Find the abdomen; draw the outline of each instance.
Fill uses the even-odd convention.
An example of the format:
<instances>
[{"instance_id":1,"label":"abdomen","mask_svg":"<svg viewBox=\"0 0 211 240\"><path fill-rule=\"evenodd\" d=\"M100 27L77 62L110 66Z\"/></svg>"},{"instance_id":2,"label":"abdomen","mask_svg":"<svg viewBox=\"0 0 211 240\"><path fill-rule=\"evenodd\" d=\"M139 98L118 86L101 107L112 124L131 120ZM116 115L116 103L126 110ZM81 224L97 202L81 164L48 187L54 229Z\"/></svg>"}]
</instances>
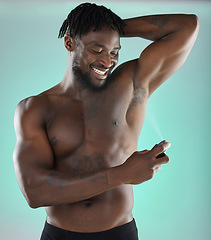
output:
<instances>
[{"instance_id":1,"label":"abdomen","mask_svg":"<svg viewBox=\"0 0 211 240\"><path fill-rule=\"evenodd\" d=\"M77 203L61 205L57 206L47 207L46 210L48 217L48 223L53 225L70 231L81 232L93 232L104 231L112 228L126 223L132 220L133 196L133 192L132 185L122 185L97 196Z\"/></svg>"}]
</instances>

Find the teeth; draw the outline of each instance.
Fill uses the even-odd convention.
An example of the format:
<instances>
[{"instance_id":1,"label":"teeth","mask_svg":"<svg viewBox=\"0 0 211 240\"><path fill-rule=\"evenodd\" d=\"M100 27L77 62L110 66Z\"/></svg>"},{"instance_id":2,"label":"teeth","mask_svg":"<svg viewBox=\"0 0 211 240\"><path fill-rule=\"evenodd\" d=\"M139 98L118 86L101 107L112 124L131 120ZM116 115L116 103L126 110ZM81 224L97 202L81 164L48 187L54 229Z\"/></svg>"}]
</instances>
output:
<instances>
[{"instance_id":1,"label":"teeth","mask_svg":"<svg viewBox=\"0 0 211 240\"><path fill-rule=\"evenodd\" d=\"M94 68L92 68L97 74L102 75L106 75L104 74L108 71L106 70L107 71L102 71L98 69Z\"/></svg>"}]
</instances>

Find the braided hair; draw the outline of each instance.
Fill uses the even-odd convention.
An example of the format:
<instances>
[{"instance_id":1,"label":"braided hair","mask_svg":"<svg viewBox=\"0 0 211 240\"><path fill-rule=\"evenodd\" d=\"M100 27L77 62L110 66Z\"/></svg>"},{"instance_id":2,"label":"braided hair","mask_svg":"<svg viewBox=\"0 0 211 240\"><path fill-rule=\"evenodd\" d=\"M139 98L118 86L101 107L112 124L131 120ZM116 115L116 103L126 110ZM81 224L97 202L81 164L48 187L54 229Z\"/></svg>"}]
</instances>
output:
<instances>
[{"instance_id":1,"label":"braided hair","mask_svg":"<svg viewBox=\"0 0 211 240\"><path fill-rule=\"evenodd\" d=\"M102 27L107 26L111 28L112 30L116 30L121 35L125 34L124 33L124 28L126 24L125 24L123 20L109 9L103 6L99 6L95 4L87 3L82 3L70 12L67 18L63 23L60 29L59 33L58 38L62 38L65 34L67 32L71 37L75 37L77 35L81 36L87 34L89 31L94 30L92 31L97 31L102 29Z\"/></svg>"}]
</instances>

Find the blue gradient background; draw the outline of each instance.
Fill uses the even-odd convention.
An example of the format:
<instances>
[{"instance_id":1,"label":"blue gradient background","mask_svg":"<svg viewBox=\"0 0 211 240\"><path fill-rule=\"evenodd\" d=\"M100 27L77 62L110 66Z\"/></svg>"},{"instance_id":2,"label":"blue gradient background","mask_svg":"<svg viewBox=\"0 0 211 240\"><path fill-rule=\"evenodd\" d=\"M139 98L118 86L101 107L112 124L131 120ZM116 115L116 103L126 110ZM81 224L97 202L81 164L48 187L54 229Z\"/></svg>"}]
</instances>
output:
<instances>
[{"instance_id":1,"label":"blue gradient background","mask_svg":"<svg viewBox=\"0 0 211 240\"><path fill-rule=\"evenodd\" d=\"M135 205L133 213L137 223L141 240L206 240L211 239L210 225L211 221L210 154L210 118L211 114L210 99L211 51L210 47L211 37L210 31L211 19L211 4L207 2L164 2L156 1L152 2L132 1L128 3L121 1L99 1L96 3L102 3L124 18L141 15L165 13L194 13L198 15L200 22L200 32L192 51L183 67L160 88L149 100L146 117L139 142L139 150L148 149L163 138L171 142L172 146L168 152L171 160L153 179L143 184L134 187L135 195ZM54 1L39 2L28 1L0 2L0 72L1 76L0 101L1 112L0 125L1 168L0 181L1 196L0 201L0 238L4 240L16 239L27 240L35 240L39 239L46 216L43 208L34 210L29 208L18 187L13 167L12 154L16 140L13 125L13 117L16 106L21 99L34 95L53 86L62 80L67 65L67 53L63 46L63 40L57 40L58 30L70 10L81 2L77 1L72 2ZM141 51L148 45L149 41L134 38L121 40L122 48L120 55L120 63L138 57Z\"/></svg>"}]
</instances>

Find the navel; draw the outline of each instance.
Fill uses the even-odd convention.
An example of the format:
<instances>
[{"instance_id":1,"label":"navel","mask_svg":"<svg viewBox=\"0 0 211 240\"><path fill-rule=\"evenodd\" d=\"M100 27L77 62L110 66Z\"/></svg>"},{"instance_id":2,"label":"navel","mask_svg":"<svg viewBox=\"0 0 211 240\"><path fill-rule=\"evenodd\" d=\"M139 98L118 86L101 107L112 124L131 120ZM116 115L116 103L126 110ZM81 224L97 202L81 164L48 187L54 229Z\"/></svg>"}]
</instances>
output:
<instances>
[{"instance_id":1,"label":"navel","mask_svg":"<svg viewBox=\"0 0 211 240\"><path fill-rule=\"evenodd\" d=\"M92 206L93 204L93 202L91 201L87 201L87 203L86 201L84 205L88 208Z\"/></svg>"}]
</instances>

